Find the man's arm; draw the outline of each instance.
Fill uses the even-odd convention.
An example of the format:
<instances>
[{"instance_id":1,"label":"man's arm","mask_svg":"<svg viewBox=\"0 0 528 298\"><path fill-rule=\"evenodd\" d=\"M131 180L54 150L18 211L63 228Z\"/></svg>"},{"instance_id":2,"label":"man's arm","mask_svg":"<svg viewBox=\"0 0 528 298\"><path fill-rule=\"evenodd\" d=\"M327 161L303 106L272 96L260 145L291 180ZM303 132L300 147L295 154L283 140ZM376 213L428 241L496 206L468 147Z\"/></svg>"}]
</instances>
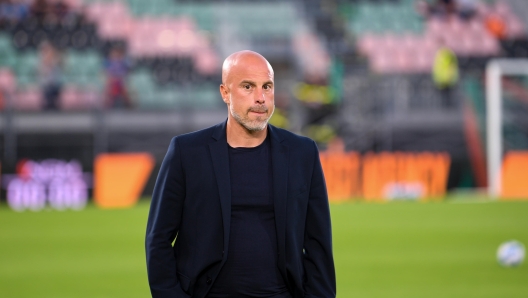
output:
<instances>
[{"instance_id":1,"label":"man's arm","mask_svg":"<svg viewBox=\"0 0 528 298\"><path fill-rule=\"evenodd\" d=\"M172 245L179 229L182 214L185 195L185 185L181 162L181 154L178 143L177 138L173 138L171 142L167 153L162 163L156 182L151 203L147 226L146 239L146 253L148 277L152 296L156 298L167 297L177 298L190 297L181 288L177 277L176 266L176 257Z\"/></svg>"},{"instance_id":2,"label":"man's arm","mask_svg":"<svg viewBox=\"0 0 528 298\"><path fill-rule=\"evenodd\" d=\"M305 288L306 297L330 298L336 296L336 283L332 247L331 224L329 206L327 192L323 173L319 157L317 146L313 143L315 147L315 160L312 174L310 191L307 212L304 243L304 266L306 279Z\"/></svg>"}]
</instances>

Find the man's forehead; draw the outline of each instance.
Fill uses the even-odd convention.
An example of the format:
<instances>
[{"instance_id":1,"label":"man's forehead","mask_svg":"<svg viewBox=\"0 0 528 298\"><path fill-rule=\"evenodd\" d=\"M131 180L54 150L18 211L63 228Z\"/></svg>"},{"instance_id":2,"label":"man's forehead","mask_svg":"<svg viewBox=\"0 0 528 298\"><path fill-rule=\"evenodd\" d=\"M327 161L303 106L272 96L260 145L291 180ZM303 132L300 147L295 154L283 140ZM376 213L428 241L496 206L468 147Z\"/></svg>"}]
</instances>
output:
<instances>
[{"instance_id":1,"label":"man's forehead","mask_svg":"<svg viewBox=\"0 0 528 298\"><path fill-rule=\"evenodd\" d=\"M256 69L252 67L248 67L246 68L242 68L238 70L235 70L230 73L227 78L227 84L238 84L246 82L247 83L252 83L257 85L273 83L274 81L274 77L273 73L266 69L261 69L263 68Z\"/></svg>"},{"instance_id":2,"label":"man's forehead","mask_svg":"<svg viewBox=\"0 0 528 298\"><path fill-rule=\"evenodd\" d=\"M257 63L253 64L239 64L232 67L230 71L230 74L236 76L260 76L273 77L273 70L268 67L264 64L260 64Z\"/></svg>"},{"instance_id":3,"label":"man's forehead","mask_svg":"<svg viewBox=\"0 0 528 298\"><path fill-rule=\"evenodd\" d=\"M265 76L269 79L273 80L274 73L272 68L268 61L264 57L257 53L249 51L241 51L233 54L225 59L222 71L222 76L224 83L228 78L243 76Z\"/></svg>"}]
</instances>

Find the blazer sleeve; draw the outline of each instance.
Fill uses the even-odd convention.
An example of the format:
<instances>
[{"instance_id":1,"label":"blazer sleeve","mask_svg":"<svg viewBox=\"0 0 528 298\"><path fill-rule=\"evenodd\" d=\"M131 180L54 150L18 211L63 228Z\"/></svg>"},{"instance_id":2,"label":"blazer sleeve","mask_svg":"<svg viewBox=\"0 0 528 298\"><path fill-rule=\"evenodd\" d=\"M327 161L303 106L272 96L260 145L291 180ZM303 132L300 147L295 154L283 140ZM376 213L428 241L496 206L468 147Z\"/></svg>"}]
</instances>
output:
<instances>
[{"instance_id":1,"label":"blazer sleeve","mask_svg":"<svg viewBox=\"0 0 528 298\"><path fill-rule=\"evenodd\" d=\"M181 152L179 148L177 136L171 140L168 151L163 161L155 184L148 218L145 244L146 248L146 255L148 278L152 296L156 298L166 297L176 298L190 297L182 289L178 280L176 269L176 260L178 256L174 252L172 244L178 232L182 215L185 192L184 174L182 169L181 158Z\"/></svg>"},{"instance_id":2,"label":"blazer sleeve","mask_svg":"<svg viewBox=\"0 0 528 298\"><path fill-rule=\"evenodd\" d=\"M306 297L330 298L336 296L336 282L332 248L331 223L327 190L317 147L314 141L315 153L314 167L312 173L306 221L304 241L304 251L305 289Z\"/></svg>"}]
</instances>

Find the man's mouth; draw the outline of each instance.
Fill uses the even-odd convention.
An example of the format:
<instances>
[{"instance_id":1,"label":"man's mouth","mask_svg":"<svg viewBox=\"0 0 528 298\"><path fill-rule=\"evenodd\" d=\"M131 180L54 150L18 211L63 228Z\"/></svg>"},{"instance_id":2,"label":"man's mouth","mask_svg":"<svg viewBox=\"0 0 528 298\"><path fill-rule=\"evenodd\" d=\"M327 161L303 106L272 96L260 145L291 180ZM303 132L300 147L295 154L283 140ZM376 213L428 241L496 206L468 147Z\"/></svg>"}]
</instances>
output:
<instances>
[{"instance_id":1,"label":"man's mouth","mask_svg":"<svg viewBox=\"0 0 528 298\"><path fill-rule=\"evenodd\" d=\"M264 114L267 113L267 109L250 109L249 112L260 114Z\"/></svg>"}]
</instances>

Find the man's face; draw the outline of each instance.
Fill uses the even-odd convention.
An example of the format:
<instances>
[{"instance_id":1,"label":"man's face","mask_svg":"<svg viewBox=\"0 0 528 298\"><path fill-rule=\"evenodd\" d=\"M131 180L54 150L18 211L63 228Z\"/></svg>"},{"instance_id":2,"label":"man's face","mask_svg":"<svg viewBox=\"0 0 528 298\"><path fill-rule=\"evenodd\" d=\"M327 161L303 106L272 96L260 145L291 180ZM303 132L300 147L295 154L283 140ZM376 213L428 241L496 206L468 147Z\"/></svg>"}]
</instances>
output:
<instances>
[{"instance_id":1,"label":"man's face","mask_svg":"<svg viewBox=\"0 0 528 298\"><path fill-rule=\"evenodd\" d=\"M221 87L221 92L224 102L228 105L229 111L229 116L248 131L260 131L266 128L267 124L273 113L274 109L274 95L273 72L265 61L253 56L246 57L241 58L231 69L225 83Z\"/></svg>"}]
</instances>

